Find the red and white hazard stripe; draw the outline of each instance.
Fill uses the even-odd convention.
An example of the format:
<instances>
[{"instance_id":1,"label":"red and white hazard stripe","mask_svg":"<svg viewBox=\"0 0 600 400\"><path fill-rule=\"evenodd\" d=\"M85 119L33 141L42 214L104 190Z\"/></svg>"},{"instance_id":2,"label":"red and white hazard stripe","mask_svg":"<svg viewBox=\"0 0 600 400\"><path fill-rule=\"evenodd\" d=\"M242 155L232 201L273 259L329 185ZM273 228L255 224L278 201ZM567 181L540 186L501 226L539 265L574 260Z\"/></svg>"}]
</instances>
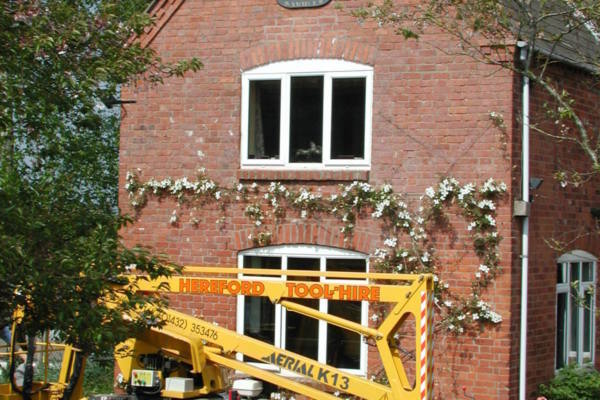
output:
<instances>
[{"instance_id":1,"label":"red and white hazard stripe","mask_svg":"<svg viewBox=\"0 0 600 400\"><path fill-rule=\"evenodd\" d=\"M433 389L433 333L433 307L431 307L433 294L427 295L426 291L421 291L421 298L420 321L420 400L427 400L432 397Z\"/></svg>"}]
</instances>

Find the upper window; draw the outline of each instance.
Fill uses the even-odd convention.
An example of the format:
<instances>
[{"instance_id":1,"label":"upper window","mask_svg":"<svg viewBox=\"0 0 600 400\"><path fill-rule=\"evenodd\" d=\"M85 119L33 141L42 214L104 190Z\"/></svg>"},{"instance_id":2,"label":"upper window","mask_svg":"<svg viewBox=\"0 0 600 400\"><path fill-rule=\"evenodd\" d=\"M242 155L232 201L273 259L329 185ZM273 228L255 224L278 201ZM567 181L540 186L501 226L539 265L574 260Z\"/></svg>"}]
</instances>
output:
<instances>
[{"instance_id":1,"label":"upper window","mask_svg":"<svg viewBox=\"0 0 600 400\"><path fill-rule=\"evenodd\" d=\"M282 305L272 303L268 298L238 296L237 313L237 332L339 368L362 374L366 372L366 345L359 334L285 309ZM367 272L367 259L365 255L351 251L326 247L302 245L294 246L277 246L246 250L239 255L239 266L245 268L261 268L289 270ZM296 303L367 326L368 302L316 299L295 299L289 299ZM327 282L344 282L346 281L315 277L300 279ZM246 278L255 279L299 280L299 277L280 277Z\"/></svg>"},{"instance_id":2,"label":"upper window","mask_svg":"<svg viewBox=\"0 0 600 400\"><path fill-rule=\"evenodd\" d=\"M568 364L579 364L592 363L594 358L595 306L595 287L597 259L590 254L582 251L573 251L560 257L557 262L557 326L556 357L556 368L559 369Z\"/></svg>"},{"instance_id":3,"label":"upper window","mask_svg":"<svg viewBox=\"0 0 600 400\"><path fill-rule=\"evenodd\" d=\"M350 167L358 169L368 169L370 165L372 98L372 87L373 71L372 67L341 60L324 60L318 59L277 62L245 72L242 78L242 136L241 151L242 167L259 167L290 169L309 169Z\"/></svg>"}]
</instances>

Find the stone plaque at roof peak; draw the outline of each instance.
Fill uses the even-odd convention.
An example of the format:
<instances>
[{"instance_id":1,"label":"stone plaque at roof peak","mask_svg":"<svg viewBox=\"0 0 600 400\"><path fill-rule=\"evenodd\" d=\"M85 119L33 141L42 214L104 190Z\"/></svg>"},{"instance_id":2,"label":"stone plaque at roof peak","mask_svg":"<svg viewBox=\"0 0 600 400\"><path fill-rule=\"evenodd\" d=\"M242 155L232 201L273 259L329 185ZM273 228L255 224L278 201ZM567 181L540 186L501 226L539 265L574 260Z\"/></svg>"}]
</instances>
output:
<instances>
[{"instance_id":1,"label":"stone plaque at roof peak","mask_svg":"<svg viewBox=\"0 0 600 400\"><path fill-rule=\"evenodd\" d=\"M277 0L278 4L286 8L309 8L320 7L330 2L332 0Z\"/></svg>"}]
</instances>

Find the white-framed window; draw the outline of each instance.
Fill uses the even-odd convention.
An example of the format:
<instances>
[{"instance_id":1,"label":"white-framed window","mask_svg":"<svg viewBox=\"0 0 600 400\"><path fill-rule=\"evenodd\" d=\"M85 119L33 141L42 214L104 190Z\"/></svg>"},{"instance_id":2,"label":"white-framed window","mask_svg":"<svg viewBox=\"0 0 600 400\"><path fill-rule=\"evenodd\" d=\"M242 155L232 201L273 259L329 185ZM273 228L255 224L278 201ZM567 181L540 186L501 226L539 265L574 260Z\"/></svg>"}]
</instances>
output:
<instances>
[{"instance_id":1,"label":"white-framed window","mask_svg":"<svg viewBox=\"0 0 600 400\"><path fill-rule=\"evenodd\" d=\"M289 311L280 305L271 303L268 298L262 297L238 296L237 303L237 332L252 337L353 373L364 375L366 371L367 346L361 335L318 320ZM245 250L238 255L238 266L245 268L262 268L290 270L368 272L368 260L365 254L342 249L309 245L286 245ZM289 299L292 301L318 310L322 312L341 317L368 326L368 302L342 301L319 299ZM357 280L347 281L321 278L316 277L307 280L326 282L357 282ZM245 279L265 279L299 280L298 277L283 277L279 278L268 277L252 278ZM256 363L264 368L276 369L274 366ZM239 354L238 359L244 358Z\"/></svg>"},{"instance_id":2,"label":"white-framed window","mask_svg":"<svg viewBox=\"0 0 600 400\"><path fill-rule=\"evenodd\" d=\"M557 309L556 319L557 323L556 346L556 370L570 364L585 364L594 362L595 313L595 288L597 265L597 259L592 255L584 251L576 250L561 256L557 261Z\"/></svg>"},{"instance_id":3,"label":"white-framed window","mask_svg":"<svg viewBox=\"0 0 600 400\"><path fill-rule=\"evenodd\" d=\"M371 139L373 67L348 61L325 59L313 59L276 62L247 71L242 74L241 168L298 169L369 169L371 160Z\"/></svg>"}]
</instances>

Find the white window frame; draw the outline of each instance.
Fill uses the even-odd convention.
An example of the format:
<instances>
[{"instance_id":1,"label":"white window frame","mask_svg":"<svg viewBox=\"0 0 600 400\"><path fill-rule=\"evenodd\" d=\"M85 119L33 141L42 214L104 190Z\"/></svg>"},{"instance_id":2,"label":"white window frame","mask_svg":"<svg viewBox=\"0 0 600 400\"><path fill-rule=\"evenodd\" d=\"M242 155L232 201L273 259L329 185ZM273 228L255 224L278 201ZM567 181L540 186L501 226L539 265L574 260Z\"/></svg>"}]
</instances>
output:
<instances>
[{"instance_id":1,"label":"white window frame","mask_svg":"<svg viewBox=\"0 0 600 400\"><path fill-rule=\"evenodd\" d=\"M575 250L561 256L557 261L557 265L561 264L562 273L565 278L566 282L556 284L556 304L555 309L558 313L558 298L560 294L566 294L567 301L566 306L566 316L563 328L564 335L563 342L566 359L562 361L566 367L570 359L575 356L577 365L584 365L584 357L590 356L588 363L593 364L595 359L595 339L596 327L595 323L596 303L596 297L595 290L597 278L597 258L587 252L579 250ZM590 334L591 340L590 349L590 353L584 353L583 349L584 341L584 312L585 308L581 306L577 307L578 317L577 341L578 347L575 352L571 351L571 344L573 339L571 333L572 314L571 310L574 300L571 295L571 268L573 263L578 263L579 273L580 278L577 285L577 291L579 296L588 292L590 288L593 290L592 301ZM592 281L582 282L582 263L592 263ZM558 346L558 326L556 326L556 338ZM555 357L555 370L559 369Z\"/></svg>"},{"instance_id":2,"label":"white window frame","mask_svg":"<svg viewBox=\"0 0 600 400\"><path fill-rule=\"evenodd\" d=\"M369 170L371 165L372 109L373 87L373 67L343 60L325 59L311 59L276 62L247 71L242 73L241 143L241 169L248 169L315 170L327 169L332 170ZM289 147L290 87L291 77L298 76L324 76L323 111L323 130L322 163L289 163ZM364 159L331 159L331 122L332 100L332 78L366 78L364 141ZM279 159L248 159L248 128L249 94L250 82L254 80L277 80L281 81L280 128Z\"/></svg>"},{"instance_id":3,"label":"white window frame","mask_svg":"<svg viewBox=\"0 0 600 400\"><path fill-rule=\"evenodd\" d=\"M320 258L320 271L326 271L326 259L365 259L367 273L369 268L369 261L368 256L362 253L336 248L312 245L282 245L249 249L238 253L238 266L243 268L243 256L273 256L282 258L282 270L287 270L287 257ZM285 348L285 336L286 310L279 304L275 304L275 346L279 348ZM327 354L327 322L319 320L319 337L318 362L326 364ZM351 369L339 368L343 371L362 376L366 376L368 347L365 341L361 339L359 369ZM245 296L237 295L237 314L236 329L239 334L244 334L244 302ZM276 366L262 363L250 363L266 370L277 371L286 376L298 376L292 372L281 369ZM365 301L361 301L361 325L368 326L369 303ZM320 282L348 283L353 284L365 282L367 280L344 280L321 277ZM328 301L322 298L319 302L319 311L327 313L328 308ZM285 278L246 277L243 279L258 279L285 280ZM238 360L242 361L242 354L237 354Z\"/></svg>"}]
</instances>

